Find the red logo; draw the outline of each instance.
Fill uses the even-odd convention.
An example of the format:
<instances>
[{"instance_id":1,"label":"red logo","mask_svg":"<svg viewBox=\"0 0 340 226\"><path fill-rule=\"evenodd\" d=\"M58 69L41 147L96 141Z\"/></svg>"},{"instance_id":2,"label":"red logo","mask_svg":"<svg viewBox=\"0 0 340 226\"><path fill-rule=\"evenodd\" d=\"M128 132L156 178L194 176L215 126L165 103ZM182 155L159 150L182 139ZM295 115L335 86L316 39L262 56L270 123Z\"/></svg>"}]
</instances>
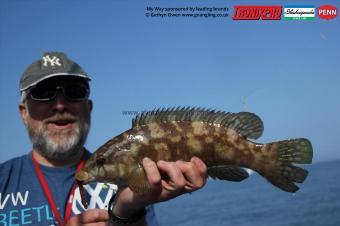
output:
<instances>
[{"instance_id":1,"label":"red logo","mask_svg":"<svg viewBox=\"0 0 340 226\"><path fill-rule=\"evenodd\" d=\"M267 20L280 20L281 18L282 10L282 6L234 6L234 13L232 19L235 20L260 20L258 19Z\"/></svg>"},{"instance_id":2,"label":"red logo","mask_svg":"<svg viewBox=\"0 0 340 226\"><path fill-rule=\"evenodd\" d=\"M318 14L320 18L330 20L328 19L333 19L337 17L337 14L338 12L336 7L332 5L323 5L318 8Z\"/></svg>"}]
</instances>

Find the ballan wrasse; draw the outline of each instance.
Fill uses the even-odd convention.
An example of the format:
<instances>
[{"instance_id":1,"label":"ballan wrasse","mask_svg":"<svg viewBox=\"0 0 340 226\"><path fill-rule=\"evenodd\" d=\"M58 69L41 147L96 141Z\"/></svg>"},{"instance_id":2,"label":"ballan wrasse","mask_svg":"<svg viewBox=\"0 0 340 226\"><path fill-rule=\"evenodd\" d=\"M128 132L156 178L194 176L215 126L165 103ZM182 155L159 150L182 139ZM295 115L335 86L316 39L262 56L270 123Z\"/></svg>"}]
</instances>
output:
<instances>
[{"instance_id":1,"label":"ballan wrasse","mask_svg":"<svg viewBox=\"0 0 340 226\"><path fill-rule=\"evenodd\" d=\"M172 108L145 112L133 119L132 128L113 138L98 149L86 163L84 169L76 174L76 180L81 184L87 184L93 181L118 184L125 183L134 191L138 193L144 193L150 188L142 165L143 157L148 157L154 161L162 160L169 161L175 161L179 160L188 161L195 155L205 162L208 168L208 174L211 178L232 181L242 181L249 176L244 168L248 168L257 172L278 188L288 192L295 192L299 189L295 183L302 183L309 172L292 164L311 164L313 152L311 143L306 138L299 138L263 144L253 142L247 139L258 139L263 133L263 123L257 115L248 112L232 113L196 108Z\"/></svg>"}]
</instances>

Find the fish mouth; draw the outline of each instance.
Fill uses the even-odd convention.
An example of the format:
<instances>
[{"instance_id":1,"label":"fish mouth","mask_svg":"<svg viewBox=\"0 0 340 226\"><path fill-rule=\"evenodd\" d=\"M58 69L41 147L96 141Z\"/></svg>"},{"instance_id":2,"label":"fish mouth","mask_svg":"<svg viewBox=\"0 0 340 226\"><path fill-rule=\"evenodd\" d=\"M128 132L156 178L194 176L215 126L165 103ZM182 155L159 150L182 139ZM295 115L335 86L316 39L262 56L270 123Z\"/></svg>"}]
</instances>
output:
<instances>
[{"instance_id":1,"label":"fish mouth","mask_svg":"<svg viewBox=\"0 0 340 226\"><path fill-rule=\"evenodd\" d=\"M84 183L82 184L89 182L91 178L90 174L83 170L82 170L78 172L77 172L75 176L75 179L78 181Z\"/></svg>"}]
</instances>

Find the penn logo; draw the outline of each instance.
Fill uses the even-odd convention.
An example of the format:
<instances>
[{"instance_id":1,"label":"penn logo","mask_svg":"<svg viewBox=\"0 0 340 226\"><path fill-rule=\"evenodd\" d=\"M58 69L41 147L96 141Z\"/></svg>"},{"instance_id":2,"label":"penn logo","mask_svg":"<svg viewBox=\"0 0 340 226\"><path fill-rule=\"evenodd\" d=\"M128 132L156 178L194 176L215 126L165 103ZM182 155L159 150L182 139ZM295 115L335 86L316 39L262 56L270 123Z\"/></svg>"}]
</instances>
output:
<instances>
[{"instance_id":1,"label":"penn logo","mask_svg":"<svg viewBox=\"0 0 340 226\"><path fill-rule=\"evenodd\" d=\"M337 16L338 11L336 7L332 5L323 5L318 8L318 15L320 18L328 20L336 18Z\"/></svg>"}]
</instances>

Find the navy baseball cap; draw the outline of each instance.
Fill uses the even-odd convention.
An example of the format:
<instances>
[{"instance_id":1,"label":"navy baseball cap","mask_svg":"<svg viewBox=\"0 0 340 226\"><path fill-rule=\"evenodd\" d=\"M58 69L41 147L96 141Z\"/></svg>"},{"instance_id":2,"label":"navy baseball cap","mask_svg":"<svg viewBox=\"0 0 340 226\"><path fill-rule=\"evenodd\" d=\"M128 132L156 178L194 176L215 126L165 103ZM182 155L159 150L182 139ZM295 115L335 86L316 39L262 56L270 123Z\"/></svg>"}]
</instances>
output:
<instances>
[{"instance_id":1,"label":"navy baseball cap","mask_svg":"<svg viewBox=\"0 0 340 226\"><path fill-rule=\"evenodd\" d=\"M42 59L35 62L30 65L24 72L20 80L20 93L34 86L40 82L52 77L61 76L69 76L82 78L87 82L91 80L91 79L79 65L67 57L65 53L61 52L48 52L44 53Z\"/></svg>"}]
</instances>

